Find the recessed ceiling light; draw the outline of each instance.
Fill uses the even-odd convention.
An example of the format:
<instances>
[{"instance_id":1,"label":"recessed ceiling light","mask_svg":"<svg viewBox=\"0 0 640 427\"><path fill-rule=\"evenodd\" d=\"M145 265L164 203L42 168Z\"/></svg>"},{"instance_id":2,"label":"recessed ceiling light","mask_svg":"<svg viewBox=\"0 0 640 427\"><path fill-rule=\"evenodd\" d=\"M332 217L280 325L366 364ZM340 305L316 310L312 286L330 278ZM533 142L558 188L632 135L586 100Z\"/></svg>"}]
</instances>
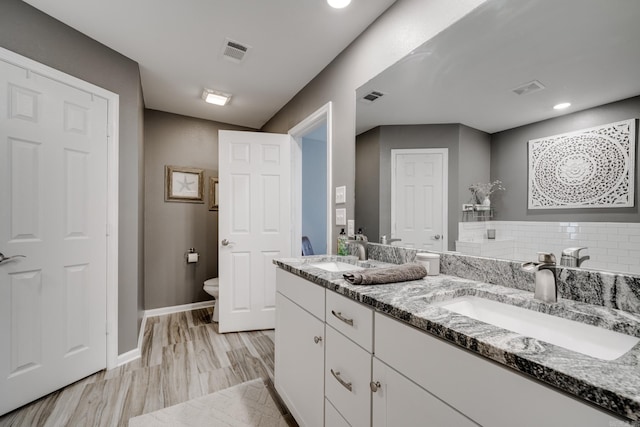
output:
<instances>
[{"instance_id":1,"label":"recessed ceiling light","mask_svg":"<svg viewBox=\"0 0 640 427\"><path fill-rule=\"evenodd\" d=\"M351 0L327 0L327 3L332 7L338 9L344 8L350 4Z\"/></svg>"},{"instance_id":2,"label":"recessed ceiling light","mask_svg":"<svg viewBox=\"0 0 640 427\"><path fill-rule=\"evenodd\" d=\"M227 104L231 98L231 95L209 89L205 89L203 92L202 97L205 101L205 102L216 105L223 106Z\"/></svg>"},{"instance_id":3,"label":"recessed ceiling light","mask_svg":"<svg viewBox=\"0 0 640 427\"><path fill-rule=\"evenodd\" d=\"M556 110L560 110L568 108L570 105L571 107L571 103L565 102L566 103L562 103L556 104L553 108Z\"/></svg>"}]
</instances>

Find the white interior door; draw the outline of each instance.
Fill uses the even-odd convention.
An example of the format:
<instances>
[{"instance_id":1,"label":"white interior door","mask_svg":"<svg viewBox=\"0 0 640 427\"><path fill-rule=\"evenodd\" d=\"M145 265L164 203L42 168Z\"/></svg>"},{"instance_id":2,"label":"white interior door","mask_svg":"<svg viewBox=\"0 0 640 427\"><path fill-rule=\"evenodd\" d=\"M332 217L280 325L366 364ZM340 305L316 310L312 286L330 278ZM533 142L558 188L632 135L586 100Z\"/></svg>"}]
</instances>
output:
<instances>
[{"instance_id":1,"label":"white interior door","mask_svg":"<svg viewBox=\"0 0 640 427\"><path fill-rule=\"evenodd\" d=\"M25 256L0 263L0 365L0 415L104 368L106 364L106 302L107 146L108 100L0 60L0 192L0 251L6 256L19 254Z\"/></svg>"},{"instance_id":2,"label":"white interior door","mask_svg":"<svg viewBox=\"0 0 640 427\"><path fill-rule=\"evenodd\" d=\"M219 131L219 287L219 332L228 332L246 330L270 329L275 327L275 266L272 262L273 258L291 256L291 231L290 184L291 166L290 162L291 138L287 135L231 131Z\"/></svg>"},{"instance_id":3,"label":"white interior door","mask_svg":"<svg viewBox=\"0 0 640 427\"><path fill-rule=\"evenodd\" d=\"M408 149L406 150L392 150L392 228L392 237L401 239L398 245L421 249L439 251L446 250L447 210L447 149Z\"/></svg>"}]
</instances>

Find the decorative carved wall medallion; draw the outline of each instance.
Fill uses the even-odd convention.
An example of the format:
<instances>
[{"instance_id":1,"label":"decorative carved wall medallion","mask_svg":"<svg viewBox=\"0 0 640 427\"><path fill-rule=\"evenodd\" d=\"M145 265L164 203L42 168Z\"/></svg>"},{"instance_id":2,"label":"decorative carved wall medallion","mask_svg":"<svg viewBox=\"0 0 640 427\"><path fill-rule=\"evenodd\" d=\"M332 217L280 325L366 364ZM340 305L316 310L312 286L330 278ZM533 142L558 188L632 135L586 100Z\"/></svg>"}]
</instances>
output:
<instances>
[{"instance_id":1,"label":"decorative carved wall medallion","mask_svg":"<svg viewBox=\"0 0 640 427\"><path fill-rule=\"evenodd\" d=\"M529 209L634 207L634 178L636 134L636 118L582 130L528 141L529 171L528 204Z\"/></svg>"}]
</instances>

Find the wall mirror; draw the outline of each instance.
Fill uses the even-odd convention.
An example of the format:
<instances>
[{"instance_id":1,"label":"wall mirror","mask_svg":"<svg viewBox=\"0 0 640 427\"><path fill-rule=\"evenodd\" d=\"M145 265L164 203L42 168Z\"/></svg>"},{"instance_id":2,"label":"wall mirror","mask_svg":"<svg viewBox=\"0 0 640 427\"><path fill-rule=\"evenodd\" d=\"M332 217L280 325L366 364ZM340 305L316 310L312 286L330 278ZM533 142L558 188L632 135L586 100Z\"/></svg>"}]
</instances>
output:
<instances>
[{"instance_id":1,"label":"wall mirror","mask_svg":"<svg viewBox=\"0 0 640 427\"><path fill-rule=\"evenodd\" d=\"M583 253L591 257L582 264L583 268L639 273L640 245L640 218L637 193L638 179L637 166L632 167L631 191L636 200L632 207L528 209L528 141L640 117L640 24L640 2L624 0L564 0L560 2L537 0L523 2L488 0L459 21L356 90L356 227L362 227L373 242L383 235L394 237L398 232L394 227L401 212L392 214L393 197L406 205L428 205L423 198L409 200L398 198L397 175L392 170L392 151L421 148L448 149L448 165L444 203L446 207L444 229L432 231L443 239L442 249L475 255L528 261L539 251L555 252L559 263L563 248L586 246ZM501 180L506 190L492 194L490 213L483 218L465 216L462 210L471 198L470 184ZM571 106L563 111L552 109L559 102L570 102ZM496 239L487 239L486 228L496 229ZM406 211L408 222L423 214ZM400 241L394 244L411 247L413 243ZM637 120L632 124L637 139ZM463 240L471 246L459 245Z\"/></svg>"}]
</instances>

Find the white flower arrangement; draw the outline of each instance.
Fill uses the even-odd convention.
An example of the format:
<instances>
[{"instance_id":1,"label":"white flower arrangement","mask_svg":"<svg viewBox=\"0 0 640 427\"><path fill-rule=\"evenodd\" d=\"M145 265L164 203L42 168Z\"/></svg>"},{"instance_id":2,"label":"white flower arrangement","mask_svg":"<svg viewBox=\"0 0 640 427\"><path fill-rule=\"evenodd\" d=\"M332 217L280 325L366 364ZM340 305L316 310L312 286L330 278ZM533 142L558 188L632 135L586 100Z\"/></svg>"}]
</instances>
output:
<instances>
[{"instance_id":1,"label":"white flower arrangement","mask_svg":"<svg viewBox=\"0 0 640 427\"><path fill-rule=\"evenodd\" d=\"M507 189L501 184L503 183L499 180L495 180L495 181L487 183L480 183L472 184L469 188L472 194L470 202L480 204L487 198L492 194L497 191L503 191Z\"/></svg>"}]
</instances>

